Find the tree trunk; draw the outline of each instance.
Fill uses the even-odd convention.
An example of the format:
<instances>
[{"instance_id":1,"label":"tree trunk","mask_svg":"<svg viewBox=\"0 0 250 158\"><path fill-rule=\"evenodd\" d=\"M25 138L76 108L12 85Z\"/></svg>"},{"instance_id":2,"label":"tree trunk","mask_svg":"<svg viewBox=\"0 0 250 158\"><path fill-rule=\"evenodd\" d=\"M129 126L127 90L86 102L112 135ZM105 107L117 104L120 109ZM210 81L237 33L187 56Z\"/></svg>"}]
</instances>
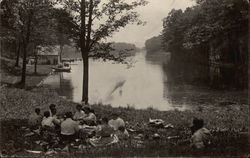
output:
<instances>
[{"instance_id":1,"label":"tree trunk","mask_svg":"<svg viewBox=\"0 0 250 158\"><path fill-rule=\"evenodd\" d=\"M86 50L86 25L85 21L86 15L86 11L85 0L81 0L81 23L80 40L80 44L81 50L83 61L83 76L82 93L82 102L85 102L83 103L88 104L88 52Z\"/></svg>"},{"instance_id":2,"label":"tree trunk","mask_svg":"<svg viewBox=\"0 0 250 158\"><path fill-rule=\"evenodd\" d=\"M18 67L19 67L19 62L20 52L21 46L21 42L19 40L18 45L17 53L15 66Z\"/></svg>"},{"instance_id":3,"label":"tree trunk","mask_svg":"<svg viewBox=\"0 0 250 158\"><path fill-rule=\"evenodd\" d=\"M38 55L37 57L37 52L35 52L35 56L34 67L34 74L37 74L37 61Z\"/></svg>"},{"instance_id":4,"label":"tree trunk","mask_svg":"<svg viewBox=\"0 0 250 158\"><path fill-rule=\"evenodd\" d=\"M250 20L248 20L248 51L247 55L248 61L248 101L250 101L250 54L249 56L250 48ZM248 3L248 8L250 11L250 3ZM248 12L248 17L250 17L250 12ZM249 128L250 126L250 116L249 118ZM250 142L250 138L249 136L249 140Z\"/></svg>"},{"instance_id":5,"label":"tree trunk","mask_svg":"<svg viewBox=\"0 0 250 158\"><path fill-rule=\"evenodd\" d=\"M88 87L89 77L89 67L88 52L86 51L81 53L83 53L83 85L82 98L82 102L85 102L83 103L88 104L88 91L89 85Z\"/></svg>"},{"instance_id":6,"label":"tree trunk","mask_svg":"<svg viewBox=\"0 0 250 158\"><path fill-rule=\"evenodd\" d=\"M62 61L62 57L63 47L65 46L61 45L60 46L59 58L59 62L57 63L61 63Z\"/></svg>"},{"instance_id":7,"label":"tree trunk","mask_svg":"<svg viewBox=\"0 0 250 158\"><path fill-rule=\"evenodd\" d=\"M25 88L26 76L26 56L27 54L30 37L31 22L32 20L33 13L31 10L29 18L27 25L27 30L25 38L23 38L23 43L22 41L23 47L23 63L22 72L21 83L20 81L21 88Z\"/></svg>"},{"instance_id":8,"label":"tree trunk","mask_svg":"<svg viewBox=\"0 0 250 158\"><path fill-rule=\"evenodd\" d=\"M249 56L250 48L250 21L248 18L248 51L247 55L248 61L248 101L250 101L250 54ZM250 127L250 116L248 119L248 127ZM248 10L250 10L250 3L248 3ZM250 17L250 12L248 12L248 17ZM250 137L248 137L248 141L250 142ZM248 129L248 133L249 132L248 134L250 133Z\"/></svg>"},{"instance_id":9,"label":"tree trunk","mask_svg":"<svg viewBox=\"0 0 250 158\"><path fill-rule=\"evenodd\" d=\"M87 28L87 39L84 38L84 48L82 49L83 65L83 86L82 101L86 103L84 104L88 104L88 98L89 80L89 61L88 56L90 49L90 42L91 30L92 22L93 4L93 0L90 0L89 3L89 14ZM82 16L85 17L85 10L84 8ZM84 17L83 23L84 21L84 28L86 27L85 23L85 19ZM86 31L84 31L84 36L85 38ZM86 46L85 44L86 41ZM84 4L83 6L85 6Z\"/></svg>"},{"instance_id":10,"label":"tree trunk","mask_svg":"<svg viewBox=\"0 0 250 158\"><path fill-rule=\"evenodd\" d=\"M27 45L24 41L23 44L23 57L22 72L20 85L22 89L23 88L25 87L26 77L26 61L27 49Z\"/></svg>"}]
</instances>

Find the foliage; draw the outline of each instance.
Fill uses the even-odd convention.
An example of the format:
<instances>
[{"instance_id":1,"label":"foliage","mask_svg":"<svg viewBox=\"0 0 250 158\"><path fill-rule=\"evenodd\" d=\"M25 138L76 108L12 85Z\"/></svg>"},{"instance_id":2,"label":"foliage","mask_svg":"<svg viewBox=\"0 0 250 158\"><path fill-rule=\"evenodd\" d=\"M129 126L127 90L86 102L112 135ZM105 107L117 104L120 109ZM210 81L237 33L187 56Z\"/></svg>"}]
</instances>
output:
<instances>
[{"instance_id":1,"label":"foliage","mask_svg":"<svg viewBox=\"0 0 250 158\"><path fill-rule=\"evenodd\" d=\"M0 3L3 10L4 10L2 16L4 17L3 20L2 24L5 28L22 37L22 39L26 38L26 35L28 30L27 25L29 21L31 26L30 29L30 42L38 42L42 45L49 41L48 38L50 34L51 36L51 31L53 23L51 20L50 15L50 11L53 7L53 3L49 1L45 0L41 2L41 1L36 0L28 1L27 0L21 1L4 0ZM46 41L45 37L47 37Z\"/></svg>"},{"instance_id":2,"label":"foliage","mask_svg":"<svg viewBox=\"0 0 250 158\"><path fill-rule=\"evenodd\" d=\"M12 41L10 40L15 40L17 33L14 28L12 24L13 24L15 20L11 18L13 8L10 6L15 6L14 4L18 2L14 0L9 2L5 0L4 0L2 1L1 2L1 7L0 5L1 11L1 29L0 33L1 40L7 40Z\"/></svg>"},{"instance_id":3,"label":"foliage","mask_svg":"<svg viewBox=\"0 0 250 158\"><path fill-rule=\"evenodd\" d=\"M68 11L71 15L71 21L67 24L71 25L71 36L77 44L77 48L81 48L81 44L82 44L86 47L87 51L91 52L90 55L92 57L96 55L100 57L102 56L105 57L104 53L98 54L97 48L109 50L108 49L111 43L105 44L104 40L112 36L113 33L119 31L123 27L124 27L128 24L132 23L139 24L144 24L139 18L139 14L133 11L137 7L148 3L144 0L136 1L127 3L123 0L112 0L104 3L99 0L95 1L86 1L85 6L81 6L82 1L59 0L62 4L64 9ZM83 25L85 29L84 35L81 33ZM81 37L86 39L84 44L81 41ZM81 17L81 16L85 9L85 17ZM90 35L89 39L87 39L88 35ZM99 46L102 45L102 47Z\"/></svg>"},{"instance_id":4,"label":"foliage","mask_svg":"<svg viewBox=\"0 0 250 158\"><path fill-rule=\"evenodd\" d=\"M165 45L171 52L171 48L176 49L180 46L183 48L183 46L186 48L190 48L201 45L203 43L207 42L215 37L221 36L225 36L231 33L232 30L236 31L241 29L242 31L247 29L247 25L248 2L245 0L203 0L199 1L197 5L191 8L187 8L184 12L181 10L172 10L169 14L164 20L163 28L163 33Z\"/></svg>"},{"instance_id":5,"label":"foliage","mask_svg":"<svg viewBox=\"0 0 250 158\"><path fill-rule=\"evenodd\" d=\"M215 37L222 36L226 37L228 34L232 34L232 31L239 31L237 30L246 31L247 29L247 22L248 6L248 2L245 0L213 0L209 1L203 1L199 7L199 13L194 16L194 20L191 21L191 27L186 31L184 47L191 48L195 46L208 41ZM199 23L196 22L198 18Z\"/></svg>"},{"instance_id":6,"label":"foliage","mask_svg":"<svg viewBox=\"0 0 250 158\"><path fill-rule=\"evenodd\" d=\"M147 40L145 43L146 50L150 52L156 52L162 50L162 36L156 36L158 37L153 37Z\"/></svg>"},{"instance_id":7,"label":"foliage","mask_svg":"<svg viewBox=\"0 0 250 158\"><path fill-rule=\"evenodd\" d=\"M65 45L71 45L72 41L71 40L70 33L73 26L74 28L74 25L70 22L72 21L72 17L70 15L65 9L59 8L53 8L52 15L53 13L53 18L56 22L54 28L55 26L54 31L57 39L57 43L61 48L61 50L64 46ZM62 53L62 49L61 52L59 53Z\"/></svg>"},{"instance_id":8,"label":"foliage","mask_svg":"<svg viewBox=\"0 0 250 158\"><path fill-rule=\"evenodd\" d=\"M186 9L185 11L173 9L165 19L164 18L162 35L164 49L171 52L171 60L172 64L185 62L187 64L192 64L205 67L201 72L204 72L208 75L209 73L209 66L215 62L220 66L220 74L218 78L218 83L211 78L211 84L221 84L219 85L228 84L235 84L236 87L246 87L247 81L246 68L247 70L247 37L246 35L248 31L248 8L249 2L245 0L197 0L197 4L194 6ZM220 58L215 61L212 61L216 56ZM231 64L231 68L226 67L227 64ZM208 76L206 78L208 78L213 76ZM203 71L206 69L207 72Z\"/></svg>"},{"instance_id":9,"label":"foliage","mask_svg":"<svg viewBox=\"0 0 250 158\"><path fill-rule=\"evenodd\" d=\"M24 27L27 22L28 17L29 19L28 9L30 9L33 15L32 16L31 25L32 25L30 37L30 43L36 47L40 47L53 46L58 43L69 44L69 38L65 35L69 28L67 27L66 22L69 16L64 10L56 8L53 6L55 3L51 1L44 1L41 4L42 1L35 0L31 1L17 1L3 0L1 3L1 9L4 11L1 15L1 27L3 30L1 36L6 41L7 39L14 40L22 40L17 37L25 36L25 32L28 29ZM30 6L30 8L24 8L29 4L34 6Z\"/></svg>"},{"instance_id":10,"label":"foliage","mask_svg":"<svg viewBox=\"0 0 250 158\"><path fill-rule=\"evenodd\" d=\"M89 56L95 59L102 58L105 60L114 60L120 62L124 62L123 60L128 57L134 56L136 52L137 48L134 44L120 42L110 42L108 43L100 43L93 48L94 49L90 52Z\"/></svg>"}]
</instances>

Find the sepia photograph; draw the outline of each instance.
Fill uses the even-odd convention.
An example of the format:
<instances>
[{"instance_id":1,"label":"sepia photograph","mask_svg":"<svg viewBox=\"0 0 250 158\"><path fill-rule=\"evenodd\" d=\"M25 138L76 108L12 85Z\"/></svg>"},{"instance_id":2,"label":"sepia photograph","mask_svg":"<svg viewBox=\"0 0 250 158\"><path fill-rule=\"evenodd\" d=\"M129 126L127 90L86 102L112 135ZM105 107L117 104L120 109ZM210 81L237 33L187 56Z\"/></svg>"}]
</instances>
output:
<instances>
[{"instance_id":1,"label":"sepia photograph","mask_svg":"<svg viewBox=\"0 0 250 158\"><path fill-rule=\"evenodd\" d=\"M250 60L249 55L250 47L249 32L250 4L249 0L0 0L0 158L10 158L47 157L56 158L107 157L161 157L244 158L250 158L250 108L249 104L250 94Z\"/></svg>"}]
</instances>

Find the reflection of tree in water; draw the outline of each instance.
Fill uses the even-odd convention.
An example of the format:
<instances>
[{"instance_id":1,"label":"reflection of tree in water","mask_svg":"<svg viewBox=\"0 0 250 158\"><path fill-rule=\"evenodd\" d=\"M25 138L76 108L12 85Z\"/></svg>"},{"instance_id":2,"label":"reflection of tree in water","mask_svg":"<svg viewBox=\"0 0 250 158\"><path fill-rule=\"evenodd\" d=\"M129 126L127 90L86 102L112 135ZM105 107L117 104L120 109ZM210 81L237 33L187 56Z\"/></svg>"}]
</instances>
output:
<instances>
[{"instance_id":1,"label":"reflection of tree in water","mask_svg":"<svg viewBox=\"0 0 250 158\"><path fill-rule=\"evenodd\" d=\"M180 63L173 65L169 63L163 63L162 66L165 75L163 76L167 76L167 79L164 79L164 96L166 99L167 97L170 102L178 104L185 104L189 98L190 94L189 93L192 86L190 85L198 84L202 84L199 82L199 78L203 77L206 75L202 76L199 74L206 69L202 66L195 66L190 64Z\"/></svg>"},{"instance_id":2,"label":"reflection of tree in water","mask_svg":"<svg viewBox=\"0 0 250 158\"><path fill-rule=\"evenodd\" d=\"M164 86L163 90L164 88L163 94L164 98L165 98L170 101L168 102L175 103L177 99L179 102L181 99L181 98L176 96L174 92L176 91L177 84L179 88L180 87L184 84L183 83L180 79L179 82L180 83L177 83L176 76L175 76L170 72L168 68L168 64L163 63L162 66L162 68L164 73L163 77L164 75L163 81L164 79Z\"/></svg>"},{"instance_id":3,"label":"reflection of tree in water","mask_svg":"<svg viewBox=\"0 0 250 158\"><path fill-rule=\"evenodd\" d=\"M167 74L168 78L168 82L171 82L171 84L176 85L184 85L188 84L195 85L207 85L208 75L208 69L207 65L195 64L190 63L192 62L186 62L172 63L170 62L166 64L163 64L163 69L166 74Z\"/></svg>"},{"instance_id":4,"label":"reflection of tree in water","mask_svg":"<svg viewBox=\"0 0 250 158\"><path fill-rule=\"evenodd\" d=\"M159 65L166 64L170 59L170 54L166 52L162 51L158 51L160 52L152 52L154 53L150 52L146 52L145 59L146 57L146 62L150 62L152 64L161 64Z\"/></svg>"},{"instance_id":5,"label":"reflection of tree in water","mask_svg":"<svg viewBox=\"0 0 250 158\"><path fill-rule=\"evenodd\" d=\"M66 79L63 77L63 73L59 73L58 76L59 74L59 86L57 90L58 94L61 96L63 96L67 98L68 99L72 100L73 98L73 87L71 81L72 80Z\"/></svg>"}]
</instances>

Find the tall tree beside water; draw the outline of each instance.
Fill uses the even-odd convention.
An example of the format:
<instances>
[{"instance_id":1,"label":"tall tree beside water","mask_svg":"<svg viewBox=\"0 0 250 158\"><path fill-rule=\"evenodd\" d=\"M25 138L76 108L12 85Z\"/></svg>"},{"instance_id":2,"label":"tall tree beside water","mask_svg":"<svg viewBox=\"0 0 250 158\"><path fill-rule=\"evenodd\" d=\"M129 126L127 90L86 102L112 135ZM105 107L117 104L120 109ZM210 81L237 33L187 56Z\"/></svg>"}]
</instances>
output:
<instances>
[{"instance_id":1,"label":"tall tree beside water","mask_svg":"<svg viewBox=\"0 0 250 158\"><path fill-rule=\"evenodd\" d=\"M131 23L142 24L144 23L139 19L139 14L133 10L140 6L146 5L148 3L144 0L126 2L123 0L111 0L103 2L100 0L81 0L77 1L67 0L61 0L61 3L67 11L69 11L73 17L72 19L72 23L75 24L72 28L72 38L76 41L78 49L80 48L83 60L83 76L82 99L83 102L88 103L88 99L89 65L89 57L98 57L111 59L116 60L121 60L121 56L114 56L106 51L110 49L110 43L102 43L106 38L112 36L113 33L120 30L122 28ZM105 50L100 52L100 49Z\"/></svg>"}]
</instances>

